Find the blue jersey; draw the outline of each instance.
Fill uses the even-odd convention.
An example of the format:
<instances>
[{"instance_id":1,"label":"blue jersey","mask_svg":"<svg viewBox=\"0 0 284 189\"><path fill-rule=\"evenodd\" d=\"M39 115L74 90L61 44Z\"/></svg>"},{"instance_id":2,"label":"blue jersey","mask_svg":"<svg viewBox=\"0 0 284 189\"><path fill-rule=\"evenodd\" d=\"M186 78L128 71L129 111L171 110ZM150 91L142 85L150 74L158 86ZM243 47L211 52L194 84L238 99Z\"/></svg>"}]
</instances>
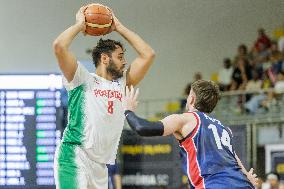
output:
<instances>
[{"instance_id":1,"label":"blue jersey","mask_svg":"<svg viewBox=\"0 0 284 189\"><path fill-rule=\"evenodd\" d=\"M237 162L231 140L232 140L232 134L230 129L222 125L220 121L209 116L201 112L187 112L193 114L197 120L197 124L192 132L188 134L185 138L180 141L180 147L185 154L186 160L183 165L187 171L187 175L192 186L196 189L233 189L254 188L253 186L242 172L240 167Z\"/></svg>"}]
</instances>

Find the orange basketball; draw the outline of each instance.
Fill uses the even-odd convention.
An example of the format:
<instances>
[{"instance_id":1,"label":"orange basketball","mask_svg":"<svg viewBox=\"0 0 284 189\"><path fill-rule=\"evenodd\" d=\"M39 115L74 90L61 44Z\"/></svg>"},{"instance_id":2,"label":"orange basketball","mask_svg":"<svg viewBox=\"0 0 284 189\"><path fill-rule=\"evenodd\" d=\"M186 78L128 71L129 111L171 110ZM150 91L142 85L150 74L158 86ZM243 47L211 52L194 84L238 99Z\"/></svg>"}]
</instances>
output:
<instances>
[{"instance_id":1,"label":"orange basketball","mask_svg":"<svg viewBox=\"0 0 284 189\"><path fill-rule=\"evenodd\" d=\"M85 16L86 24L86 28L85 32L90 35L94 36L98 36L107 34L111 32L112 32L112 26L113 22L112 11L106 6L99 4L89 4L85 10L84 14Z\"/></svg>"}]
</instances>

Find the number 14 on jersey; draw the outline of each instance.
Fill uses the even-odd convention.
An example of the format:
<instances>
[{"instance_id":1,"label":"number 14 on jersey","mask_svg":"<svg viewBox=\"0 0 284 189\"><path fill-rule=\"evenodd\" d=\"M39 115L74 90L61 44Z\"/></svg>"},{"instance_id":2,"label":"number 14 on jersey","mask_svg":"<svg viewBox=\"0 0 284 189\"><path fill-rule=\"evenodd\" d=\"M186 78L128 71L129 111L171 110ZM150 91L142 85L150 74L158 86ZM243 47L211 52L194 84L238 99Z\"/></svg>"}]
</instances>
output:
<instances>
[{"instance_id":1,"label":"number 14 on jersey","mask_svg":"<svg viewBox=\"0 0 284 189\"><path fill-rule=\"evenodd\" d=\"M221 139L217 131L217 127L213 124L211 124L207 127L212 130L215 141L218 149L223 150L222 143L224 147L225 146L228 147L231 152L233 153L232 149L231 140L229 133L224 129L222 130L222 134Z\"/></svg>"}]
</instances>

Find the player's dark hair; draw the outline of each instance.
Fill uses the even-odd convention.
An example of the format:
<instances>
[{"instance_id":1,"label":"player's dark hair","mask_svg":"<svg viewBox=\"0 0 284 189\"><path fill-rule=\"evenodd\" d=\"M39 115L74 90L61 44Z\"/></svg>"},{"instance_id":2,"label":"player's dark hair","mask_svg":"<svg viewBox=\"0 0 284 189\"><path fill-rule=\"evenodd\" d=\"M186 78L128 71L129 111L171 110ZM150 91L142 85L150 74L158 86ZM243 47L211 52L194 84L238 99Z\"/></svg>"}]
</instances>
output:
<instances>
[{"instance_id":1,"label":"player's dark hair","mask_svg":"<svg viewBox=\"0 0 284 189\"><path fill-rule=\"evenodd\" d=\"M211 113L217 104L218 100L220 99L220 95L219 86L215 83L213 81L199 80L197 81L195 81L191 86L192 89L196 96L194 107L199 111L207 113Z\"/></svg>"},{"instance_id":2,"label":"player's dark hair","mask_svg":"<svg viewBox=\"0 0 284 189\"><path fill-rule=\"evenodd\" d=\"M109 39L103 40L104 39L100 39L95 47L93 48L92 53L93 64L94 64L96 68L99 65L101 57L101 54L104 53L111 57L111 53L116 49L118 48L117 46L121 47L124 51L124 48L121 42Z\"/></svg>"}]
</instances>

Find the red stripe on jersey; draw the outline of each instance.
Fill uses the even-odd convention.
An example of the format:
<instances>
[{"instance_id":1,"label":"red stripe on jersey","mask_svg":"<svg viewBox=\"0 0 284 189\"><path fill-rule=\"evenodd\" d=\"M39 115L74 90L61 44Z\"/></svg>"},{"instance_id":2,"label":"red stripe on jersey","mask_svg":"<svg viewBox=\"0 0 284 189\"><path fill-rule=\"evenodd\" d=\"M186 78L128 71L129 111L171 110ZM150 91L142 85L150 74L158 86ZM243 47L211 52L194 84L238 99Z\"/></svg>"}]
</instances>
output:
<instances>
[{"instance_id":1,"label":"red stripe on jersey","mask_svg":"<svg viewBox=\"0 0 284 189\"><path fill-rule=\"evenodd\" d=\"M203 176L202 178L201 173L198 161L197 160L197 150L194 142L194 138L198 131L200 127L200 121L199 117L196 113L192 112L189 113L193 113L197 121L197 123L191 135L191 136L181 143L181 145L186 152L187 154L187 171L188 177L195 188L196 189L205 189L205 186Z\"/></svg>"}]
</instances>

